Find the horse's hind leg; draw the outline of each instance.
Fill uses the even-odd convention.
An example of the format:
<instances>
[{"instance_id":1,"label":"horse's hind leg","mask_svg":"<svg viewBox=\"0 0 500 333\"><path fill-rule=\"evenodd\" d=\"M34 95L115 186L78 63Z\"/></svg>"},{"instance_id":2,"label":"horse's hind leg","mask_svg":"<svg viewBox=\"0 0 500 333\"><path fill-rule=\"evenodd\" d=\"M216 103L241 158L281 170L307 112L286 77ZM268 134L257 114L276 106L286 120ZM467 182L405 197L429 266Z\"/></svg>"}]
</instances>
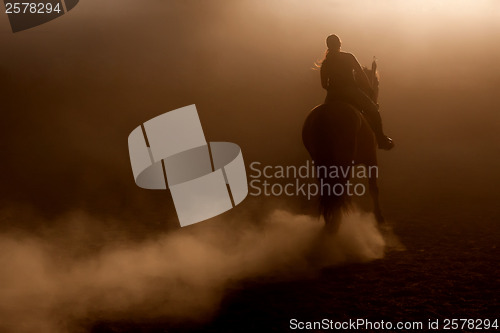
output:
<instances>
[{"instance_id":1,"label":"horse's hind leg","mask_svg":"<svg viewBox=\"0 0 500 333\"><path fill-rule=\"evenodd\" d=\"M370 172L369 183L369 189L373 202L374 213L376 220L378 224L381 224L385 222L380 206L379 197L379 190L377 181L377 177L376 173L372 175Z\"/></svg>"},{"instance_id":2,"label":"horse's hind leg","mask_svg":"<svg viewBox=\"0 0 500 333\"><path fill-rule=\"evenodd\" d=\"M342 215L342 211L341 209L337 209L326 216L324 217L325 219L325 223L324 230L328 233L336 234L337 233L340 226Z\"/></svg>"}]
</instances>

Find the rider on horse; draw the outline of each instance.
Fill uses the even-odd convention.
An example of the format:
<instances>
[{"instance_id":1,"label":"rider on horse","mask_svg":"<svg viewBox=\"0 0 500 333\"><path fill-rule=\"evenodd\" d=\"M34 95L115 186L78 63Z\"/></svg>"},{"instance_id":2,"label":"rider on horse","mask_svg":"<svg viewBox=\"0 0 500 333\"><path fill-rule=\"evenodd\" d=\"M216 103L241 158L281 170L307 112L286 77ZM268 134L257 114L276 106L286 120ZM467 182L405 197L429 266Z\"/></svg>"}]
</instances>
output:
<instances>
[{"instance_id":1,"label":"rider on horse","mask_svg":"<svg viewBox=\"0 0 500 333\"><path fill-rule=\"evenodd\" d=\"M357 60L353 54L340 51L341 46L341 42L338 36L334 35L330 35L327 39L327 44L328 48L326 56L321 65L321 79L322 87L327 90L326 104L336 101L341 101L346 102L352 105L362 112L375 134L379 149L391 150L394 146L392 139L385 135L383 131L381 117L379 113L378 106L369 96L374 96L373 89L365 73ZM364 91L368 92L368 95Z\"/></svg>"}]
</instances>

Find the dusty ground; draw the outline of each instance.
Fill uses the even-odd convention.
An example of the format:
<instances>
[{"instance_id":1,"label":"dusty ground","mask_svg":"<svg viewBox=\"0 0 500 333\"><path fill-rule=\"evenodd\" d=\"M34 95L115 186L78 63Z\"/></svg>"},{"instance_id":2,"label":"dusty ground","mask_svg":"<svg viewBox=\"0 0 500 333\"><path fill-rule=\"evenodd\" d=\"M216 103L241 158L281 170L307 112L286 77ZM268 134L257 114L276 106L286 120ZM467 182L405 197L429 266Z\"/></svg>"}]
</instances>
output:
<instances>
[{"instance_id":1,"label":"dusty ground","mask_svg":"<svg viewBox=\"0 0 500 333\"><path fill-rule=\"evenodd\" d=\"M343 320L365 318L374 321L422 321L426 323L428 319L477 318L500 319L500 264L499 232L498 219L494 215L482 216L472 219L457 214L444 220L444 217L409 219L394 222L394 231L407 249L403 251L389 250L385 258L362 264L347 264L326 268L314 276L282 279L270 276L237 282L229 286L218 313L210 321L201 323L189 322L177 322L160 318L147 322L131 319L117 322L95 320L87 327L93 332L288 332L291 317L303 321L310 321L324 319Z\"/></svg>"}]
</instances>

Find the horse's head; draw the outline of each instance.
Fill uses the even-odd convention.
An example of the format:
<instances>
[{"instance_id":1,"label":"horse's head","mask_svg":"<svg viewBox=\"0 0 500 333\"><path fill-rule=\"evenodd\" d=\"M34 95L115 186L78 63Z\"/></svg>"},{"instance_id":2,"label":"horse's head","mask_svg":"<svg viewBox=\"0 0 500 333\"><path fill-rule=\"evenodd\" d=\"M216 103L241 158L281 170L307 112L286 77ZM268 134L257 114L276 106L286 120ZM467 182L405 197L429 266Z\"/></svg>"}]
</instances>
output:
<instances>
[{"instance_id":1,"label":"horse's head","mask_svg":"<svg viewBox=\"0 0 500 333\"><path fill-rule=\"evenodd\" d=\"M363 66L363 69L369 80L372 88L373 90L373 95L369 94L372 99L376 102L378 101L379 86L379 82L380 78L375 63L375 65L372 65L372 69L366 68L368 67Z\"/></svg>"}]
</instances>

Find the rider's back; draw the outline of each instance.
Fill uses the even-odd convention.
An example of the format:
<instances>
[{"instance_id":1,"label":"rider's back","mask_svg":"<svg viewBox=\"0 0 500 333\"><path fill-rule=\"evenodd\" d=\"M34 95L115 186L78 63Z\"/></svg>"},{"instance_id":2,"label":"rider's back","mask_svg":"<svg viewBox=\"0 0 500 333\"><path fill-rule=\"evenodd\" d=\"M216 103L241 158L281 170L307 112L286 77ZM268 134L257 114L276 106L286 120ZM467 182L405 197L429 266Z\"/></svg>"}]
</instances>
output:
<instances>
[{"instance_id":1,"label":"rider's back","mask_svg":"<svg viewBox=\"0 0 500 333\"><path fill-rule=\"evenodd\" d=\"M330 52L323 62L321 68L322 75L327 79L327 90L336 90L354 86L356 85L354 74L353 60L355 60L354 56L350 53L344 52Z\"/></svg>"}]
</instances>

